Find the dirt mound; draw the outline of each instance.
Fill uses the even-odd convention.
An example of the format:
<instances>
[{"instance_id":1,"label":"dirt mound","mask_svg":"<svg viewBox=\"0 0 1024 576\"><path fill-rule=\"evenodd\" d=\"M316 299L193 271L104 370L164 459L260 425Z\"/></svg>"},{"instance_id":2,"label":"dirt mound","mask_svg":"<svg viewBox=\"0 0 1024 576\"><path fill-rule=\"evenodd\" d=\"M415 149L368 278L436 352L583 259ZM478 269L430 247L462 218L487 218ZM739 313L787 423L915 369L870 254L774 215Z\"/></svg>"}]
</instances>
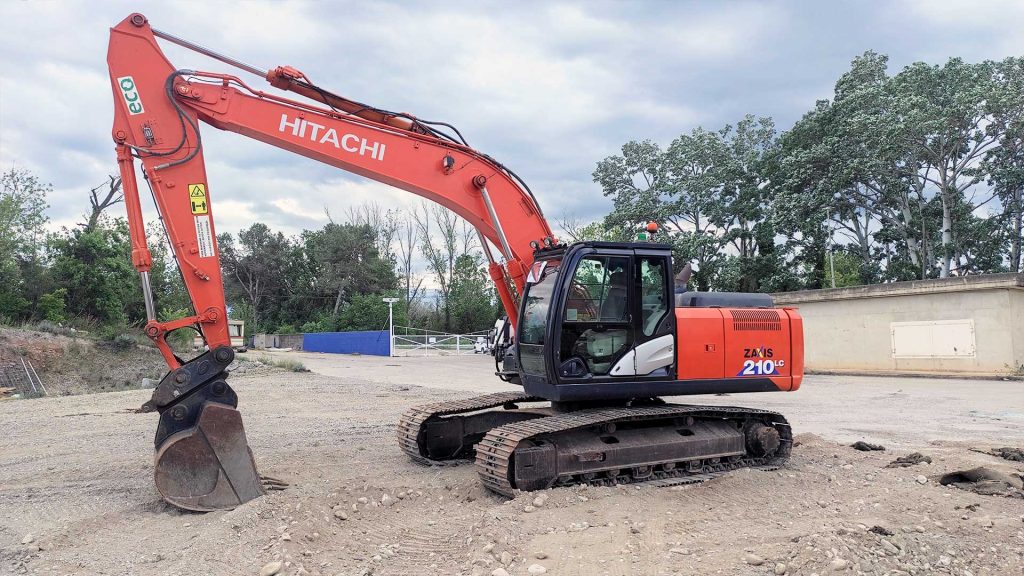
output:
<instances>
[{"instance_id":1,"label":"dirt mound","mask_svg":"<svg viewBox=\"0 0 1024 576\"><path fill-rule=\"evenodd\" d=\"M31 363L50 396L69 395L141 388L143 378L158 380L166 371L166 364L154 346L138 344L128 336L114 341L99 340L85 336L69 336L16 328L0 328L0 369L13 380L21 377L18 371L23 370L21 360Z\"/></svg>"},{"instance_id":2,"label":"dirt mound","mask_svg":"<svg viewBox=\"0 0 1024 576\"><path fill-rule=\"evenodd\" d=\"M995 495L1019 497L1024 497L1021 478L1007 474L985 467L978 467L972 469L952 472L944 475L939 480L942 485L947 485L984 495Z\"/></svg>"},{"instance_id":3,"label":"dirt mound","mask_svg":"<svg viewBox=\"0 0 1024 576\"><path fill-rule=\"evenodd\" d=\"M1005 448L996 448L986 453L1008 460L1019 462L1024 462L1024 450L1017 448L1003 447Z\"/></svg>"},{"instance_id":4,"label":"dirt mound","mask_svg":"<svg viewBox=\"0 0 1024 576\"><path fill-rule=\"evenodd\" d=\"M908 455L900 457L890 463L885 467L890 468L897 468L914 466L920 464L932 464L932 458L918 452L914 452Z\"/></svg>"}]
</instances>

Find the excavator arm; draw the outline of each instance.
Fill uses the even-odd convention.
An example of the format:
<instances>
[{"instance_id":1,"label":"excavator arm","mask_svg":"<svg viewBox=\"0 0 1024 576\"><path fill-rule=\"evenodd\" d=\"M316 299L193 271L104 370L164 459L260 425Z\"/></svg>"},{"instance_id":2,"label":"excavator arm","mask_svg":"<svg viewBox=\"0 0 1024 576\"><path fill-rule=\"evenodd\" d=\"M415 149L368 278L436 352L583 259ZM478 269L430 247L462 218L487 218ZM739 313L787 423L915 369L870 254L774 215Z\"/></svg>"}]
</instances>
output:
<instances>
[{"instance_id":1,"label":"excavator arm","mask_svg":"<svg viewBox=\"0 0 1024 576\"><path fill-rule=\"evenodd\" d=\"M489 261L489 272L513 326L518 314L517 294L521 294L535 249L555 245L553 234L529 189L509 169L445 131L451 127L364 105L322 90L294 68L281 67L265 72L152 28L142 14L133 14L111 29L108 64L115 105L113 136L123 183L132 247L132 262L140 274L147 310L146 333L157 345L171 369L146 406L161 413L156 440L156 482L163 497L174 505L195 510L228 509L263 493L243 429L235 393L225 381L232 355L215 230L213 200L217 186L207 180L199 122L231 131L413 193L445 206L475 227ZM193 305L194 315L162 322L156 317L148 275L152 259L147 244L134 161L139 160ZM266 78L272 86L306 97L306 102L256 90L234 75L176 69L159 48L157 36ZM186 363L175 355L165 340L172 330L198 326L210 350ZM489 245L495 246L501 258L495 258Z\"/></svg>"}]
</instances>

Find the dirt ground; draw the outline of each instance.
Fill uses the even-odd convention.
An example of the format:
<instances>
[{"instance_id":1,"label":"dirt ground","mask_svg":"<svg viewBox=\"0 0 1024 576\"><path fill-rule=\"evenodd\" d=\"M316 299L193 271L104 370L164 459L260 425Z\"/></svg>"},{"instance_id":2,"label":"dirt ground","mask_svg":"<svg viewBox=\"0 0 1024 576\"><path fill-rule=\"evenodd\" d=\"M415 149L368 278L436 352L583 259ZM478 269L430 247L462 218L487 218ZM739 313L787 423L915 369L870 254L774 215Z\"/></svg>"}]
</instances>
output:
<instances>
[{"instance_id":1,"label":"dirt ground","mask_svg":"<svg viewBox=\"0 0 1024 576\"><path fill-rule=\"evenodd\" d=\"M225 513L187 514L163 504L152 485L152 438L157 416L130 412L148 398L147 390L0 402L0 574L210 575L258 574L267 563L282 562L280 574L361 575L477 574L624 575L914 574L997 575L1024 573L1024 499L980 495L937 484L937 477L947 471L983 465L1011 473L1024 466L969 450L1024 445L1024 382L813 376L798 393L689 397L685 401L773 408L787 414L798 436L791 463L777 472L741 471L700 485L678 487L561 488L505 500L480 488L472 465L430 469L412 463L397 449L393 424L407 406L501 389L486 357L378 358L293 353L280 355L301 360L313 373L252 371L231 378L240 396L248 434L261 472L290 482L292 486ZM885 464L914 450L933 457L933 464L887 469ZM855 439L885 444L885 452L860 452L846 446Z\"/></svg>"}]
</instances>

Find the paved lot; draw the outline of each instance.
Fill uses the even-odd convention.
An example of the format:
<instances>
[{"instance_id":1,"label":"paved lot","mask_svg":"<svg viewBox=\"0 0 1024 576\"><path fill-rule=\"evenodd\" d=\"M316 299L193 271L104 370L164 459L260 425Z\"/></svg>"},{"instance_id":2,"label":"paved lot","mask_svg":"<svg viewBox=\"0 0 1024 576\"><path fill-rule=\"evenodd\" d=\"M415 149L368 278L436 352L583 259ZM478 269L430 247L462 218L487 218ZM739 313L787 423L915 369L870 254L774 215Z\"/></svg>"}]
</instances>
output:
<instances>
[{"instance_id":1,"label":"paved lot","mask_svg":"<svg viewBox=\"0 0 1024 576\"><path fill-rule=\"evenodd\" d=\"M959 439L965 441L996 439L1011 444L1024 444L1024 382L1016 381L924 378L808 375L799 391L791 393L764 393L677 397L673 401L684 403L702 403L766 408L781 412L790 420L796 432L810 432L843 441L865 440L898 446L922 446L935 439ZM298 359L313 372L329 376L392 384L414 384L430 388L475 392L488 392L518 389L495 378L492 358L478 355L396 357L390 358L300 352L268 353L256 351L251 354Z\"/></svg>"}]
</instances>

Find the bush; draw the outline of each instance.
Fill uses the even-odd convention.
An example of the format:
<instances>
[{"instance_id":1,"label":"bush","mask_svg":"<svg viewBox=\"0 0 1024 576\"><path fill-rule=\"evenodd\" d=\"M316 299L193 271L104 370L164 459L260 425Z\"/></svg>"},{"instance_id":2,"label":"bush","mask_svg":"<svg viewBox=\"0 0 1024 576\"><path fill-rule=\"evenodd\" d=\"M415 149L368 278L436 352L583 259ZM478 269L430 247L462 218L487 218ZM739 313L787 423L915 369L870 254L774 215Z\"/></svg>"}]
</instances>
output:
<instances>
[{"instance_id":1,"label":"bush","mask_svg":"<svg viewBox=\"0 0 1024 576\"><path fill-rule=\"evenodd\" d=\"M87 317L74 317L70 319L68 323L79 332L97 334L101 334L101 325L95 318L86 316Z\"/></svg>"},{"instance_id":2,"label":"bush","mask_svg":"<svg viewBox=\"0 0 1024 576\"><path fill-rule=\"evenodd\" d=\"M72 328L63 326L52 321L48 320L41 320L33 326L25 326L28 328L43 332L66 336L76 336L76 331Z\"/></svg>"},{"instance_id":3,"label":"bush","mask_svg":"<svg viewBox=\"0 0 1024 576\"><path fill-rule=\"evenodd\" d=\"M331 328L326 320L319 320L317 321L307 322L301 326L301 333L314 333L331 331Z\"/></svg>"},{"instance_id":4,"label":"bush","mask_svg":"<svg viewBox=\"0 0 1024 576\"><path fill-rule=\"evenodd\" d=\"M40 297L38 306L41 313L48 322L60 323L66 321L65 304L67 293L67 288L60 288L50 293L44 294Z\"/></svg>"},{"instance_id":5,"label":"bush","mask_svg":"<svg viewBox=\"0 0 1024 576\"><path fill-rule=\"evenodd\" d=\"M308 372L309 370L300 362L296 360L284 358L285 359L279 359L264 356L257 358L257 361L265 365L276 367L295 372Z\"/></svg>"},{"instance_id":6,"label":"bush","mask_svg":"<svg viewBox=\"0 0 1024 576\"><path fill-rule=\"evenodd\" d=\"M136 337L129 334L122 333L115 336L111 341L111 347L117 351L123 351L131 349L138 345Z\"/></svg>"}]
</instances>

